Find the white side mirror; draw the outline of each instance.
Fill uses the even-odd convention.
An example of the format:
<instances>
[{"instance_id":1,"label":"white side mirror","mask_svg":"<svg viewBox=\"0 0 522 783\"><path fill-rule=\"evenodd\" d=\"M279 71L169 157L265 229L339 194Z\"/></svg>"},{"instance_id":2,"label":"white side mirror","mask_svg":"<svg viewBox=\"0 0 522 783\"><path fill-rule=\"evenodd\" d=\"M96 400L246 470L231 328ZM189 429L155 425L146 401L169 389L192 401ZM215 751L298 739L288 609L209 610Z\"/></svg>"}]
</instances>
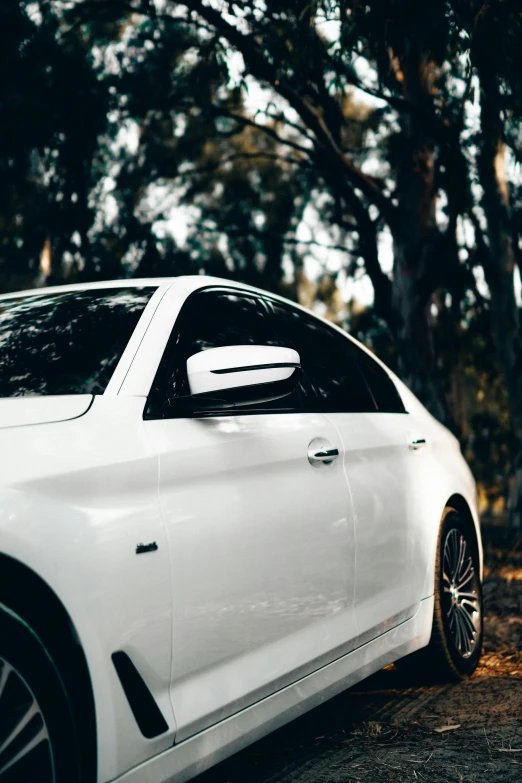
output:
<instances>
[{"instance_id":1,"label":"white side mirror","mask_svg":"<svg viewBox=\"0 0 522 783\"><path fill-rule=\"evenodd\" d=\"M296 370L300 368L300 356L295 350L283 347L247 345L219 347L200 352L187 359L187 372L191 395L213 395L223 398L232 396L223 392L237 390L237 393L232 395L236 403L240 403L243 396L245 402L253 401L252 392L255 398L255 390L247 387L263 387L263 393L259 396L264 399L275 399L291 391ZM270 395L270 389L266 384L276 384ZM245 389L245 394L241 395L241 389ZM285 388L282 392L278 385Z\"/></svg>"}]
</instances>

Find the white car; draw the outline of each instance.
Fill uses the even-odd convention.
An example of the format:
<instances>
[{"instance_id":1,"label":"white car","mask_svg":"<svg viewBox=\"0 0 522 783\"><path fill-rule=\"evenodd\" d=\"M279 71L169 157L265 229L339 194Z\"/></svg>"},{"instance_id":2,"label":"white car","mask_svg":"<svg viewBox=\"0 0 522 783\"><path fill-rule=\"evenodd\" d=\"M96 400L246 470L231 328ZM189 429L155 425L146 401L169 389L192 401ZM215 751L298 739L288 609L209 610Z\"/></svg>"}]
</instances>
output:
<instances>
[{"instance_id":1,"label":"white car","mask_svg":"<svg viewBox=\"0 0 522 783\"><path fill-rule=\"evenodd\" d=\"M393 661L415 652L408 661L440 678L469 677L479 661L482 637L482 553L474 482L456 440L372 354L332 324L279 297L224 280L195 276L169 279L104 282L10 294L0 297L0 441L3 455L0 488L0 783L160 783L185 781L249 743Z\"/></svg>"}]
</instances>

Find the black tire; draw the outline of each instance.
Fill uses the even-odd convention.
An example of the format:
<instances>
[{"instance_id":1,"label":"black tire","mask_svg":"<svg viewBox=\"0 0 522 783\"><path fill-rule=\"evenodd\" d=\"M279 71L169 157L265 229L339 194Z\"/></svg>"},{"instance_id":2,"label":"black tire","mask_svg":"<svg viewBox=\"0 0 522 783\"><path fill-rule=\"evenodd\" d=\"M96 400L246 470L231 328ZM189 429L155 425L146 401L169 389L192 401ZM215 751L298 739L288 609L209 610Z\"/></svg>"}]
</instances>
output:
<instances>
[{"instance_id":1,"label":"black tire","mask_svg":"<svg viewBox=\"0 0 522 783\"><path fill-rule=\"evenodd\" d=\"M40 639L21 618L6 607L0 607L0 783L79 783L80 777L74 722L66 692L57 670Z\"/></svg>"},{"instance_id":2,"label":"black tire","mask_svg":"<svg viewBox=\"0 0 522 783\"><path fill-rule=\"evenodd\" d=\"M483 601L477 543L474 529L465 522L459 512L452 508L446 508L440 525L435 564L434 609L432 632L428 646L399 661L397 668L412 673L415 677L437 682L459 681L470 677L477 667L482 653L483 633ZM462 555L460 569L458 556L451 558L455 545ZM451 580L452 558L459 578ZM459 583L460 591L456 588Z\"/></svg>"}]
</instances>

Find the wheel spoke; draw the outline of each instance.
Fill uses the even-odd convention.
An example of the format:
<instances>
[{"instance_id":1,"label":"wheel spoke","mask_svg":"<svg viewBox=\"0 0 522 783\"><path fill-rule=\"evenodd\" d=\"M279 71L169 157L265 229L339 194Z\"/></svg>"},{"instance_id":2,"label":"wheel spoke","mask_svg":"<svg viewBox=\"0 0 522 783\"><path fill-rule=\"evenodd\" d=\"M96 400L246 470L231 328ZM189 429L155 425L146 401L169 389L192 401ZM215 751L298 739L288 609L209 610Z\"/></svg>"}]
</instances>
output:
<instances>
[{"instance_id":1,"label":"wheel spoke","mask_svg":"<svg viewBox=\"0 0 522 783\"><path fill-rule=\"evenodd\" d=\"M455 642L458 650L462 653L462 631L458 611L453 614L455 620L454 624L455 634Z\"/></svg>"},{"instance_id":2,"label":"wheel spoke","mask_svg":"<svg viewBox=\"0 0 522 783\"><path fill-rule=\"evenodd\" d=\"M452 530L449 535L447 541L446 545L447 551L445 551L449 567L450 576L452 577L455 572L457 561L457 552L456 531Z\"/></svg>"},{"instance_id":3,"label":"wheel spoke","mask_svg":"<svg viewBox=\"0 0 522 783\"><path fill-rule=\"evenodd\" d=\"M464 627L472 634L476 634L476 629L472 618L470 615L462 605L460 605L459 610L460 616L463 622Z\"/></svg>"},{"instance_id":4,"label":"wheel spoke","mask_svg":"<svg viewBox=\"0 0 522 783\"><path fill-rule=\"evenodd\" d=\"M0 677L0 701L4 691L10 674L13 670L10 664L3 660L2 667Z\"/></svg>"},{"instance_id":5,"label":"wheel spoke","mask_svg":"<svg viewBox=\"0 0 522 783\"><path fill-rule=\"evenodd\" d=\"M49 737L45 726L42 726L39 732L12 758L0 769L0 776L14 765L22 760L30 754L41 742L48 741Z\"/></svg>"},{"instance_id":6,"label":"wheel spoke","mask_svg":"<svg viewBox=\"0 0 522 783\"><path fill-rule=\"evenodd\" d=\"M473 614L479 614L479 604L477 599L478 598L474 597L471 599L466 598L461 600L461 606L466 612L468 607L470 608Z\"/></svg>"},{"instance_id":7,"label":"wheel spoke","mask_svg":"<svg viewBox=\"0 0 522 783\"><path fill-rule=\"evenodd\" d=\"M455 580L457 580L462 568L466 553L466 543L462 535L459 538L459 544L457 564L454 573Z\"/></svg>"},{"instance_id":8,"label":"wheel spoke","mask_svg":"<svg viewBox=\"0 0 522 783\"><path fill-rule=\"evenodd\" d=\"M469 581L474 574L474 571L471 558L468 558L465 564L465 568L461 566L461 571L457 576L455 581L459 590Z\"/></svg>"},{"instance_id":9,"label":"wheel spoke","mask_svg":"<svg viewBox=\"0 0 522 783\"><path fill-rule=\"evenodd\" d=\"M39 709L37 704L34 701L29 707L29 708L19 721L10 734L0 746L0 756L17 737L33 717L39 714Z\"/></svg>"},{"instance_id":10,"label":"wheel spoke","mask_svg":"<svg viewBox=\"0 0 522 783\"><path fill-rule=\"evenodd\" d=\"M467 626L464 618L461 611L457 609L457 613L459 617L460 624L464 651L464 655L469 655L471 652L471 641Z\"/></svg>"},{"instance_id":11,"label":"wheel spoke","mask_svg":"<svg viewBox=\"0 0 522 783\"><path fill-rule=\"evenodd\" d=\"M37 700L24 678L12 664L0 657L0 710L2 717L2 738L0 744L0 780L19 780L25 783L55 783L53 752L45 719Z\"/></svg>"}]
</instances>

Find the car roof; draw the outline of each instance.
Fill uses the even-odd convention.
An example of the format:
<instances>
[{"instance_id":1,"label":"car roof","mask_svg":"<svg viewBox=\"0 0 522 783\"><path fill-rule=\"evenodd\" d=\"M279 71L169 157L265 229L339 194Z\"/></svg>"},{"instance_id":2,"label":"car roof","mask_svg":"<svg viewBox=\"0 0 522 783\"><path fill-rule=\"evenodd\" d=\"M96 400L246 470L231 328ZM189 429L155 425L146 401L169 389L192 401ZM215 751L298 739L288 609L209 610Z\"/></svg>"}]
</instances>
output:
<instances>
[{"instance_id":1,"label":"car roof","mask_svg":"<svg viewBox=\"0 0 522 783\"><path fill-rule=\"evenodd\" d=\"M162 287L166 289L175 284L183 287L188 292L200 288L219 285L247 290L261 294L267 294L283 301L282 297L237 281L205 275L181 275L167 277L145 278L127 278L90 282L66 284L54 286L43 286L36 288L20 290L0 295L0 301L28 296L34 296L76 291L111 289L113 288Z\"/></svg>"},{"instance_id":2,"label":"car roof","mask_svg":"<svg viewBox=\"0 0 522 783\"><path fill-rule=\"evenodd\" d=\"M170 277L166 278L145 278L121 279L81 283L77 283L52 286L44 286L36 288L20 290L0 295L0 300L16 298L23 296L40 295L44 295L72 291L79 291L95 289L147 287L158 287L167 283L171 283L178 278Z\"/></svg>"}]
</instances>

